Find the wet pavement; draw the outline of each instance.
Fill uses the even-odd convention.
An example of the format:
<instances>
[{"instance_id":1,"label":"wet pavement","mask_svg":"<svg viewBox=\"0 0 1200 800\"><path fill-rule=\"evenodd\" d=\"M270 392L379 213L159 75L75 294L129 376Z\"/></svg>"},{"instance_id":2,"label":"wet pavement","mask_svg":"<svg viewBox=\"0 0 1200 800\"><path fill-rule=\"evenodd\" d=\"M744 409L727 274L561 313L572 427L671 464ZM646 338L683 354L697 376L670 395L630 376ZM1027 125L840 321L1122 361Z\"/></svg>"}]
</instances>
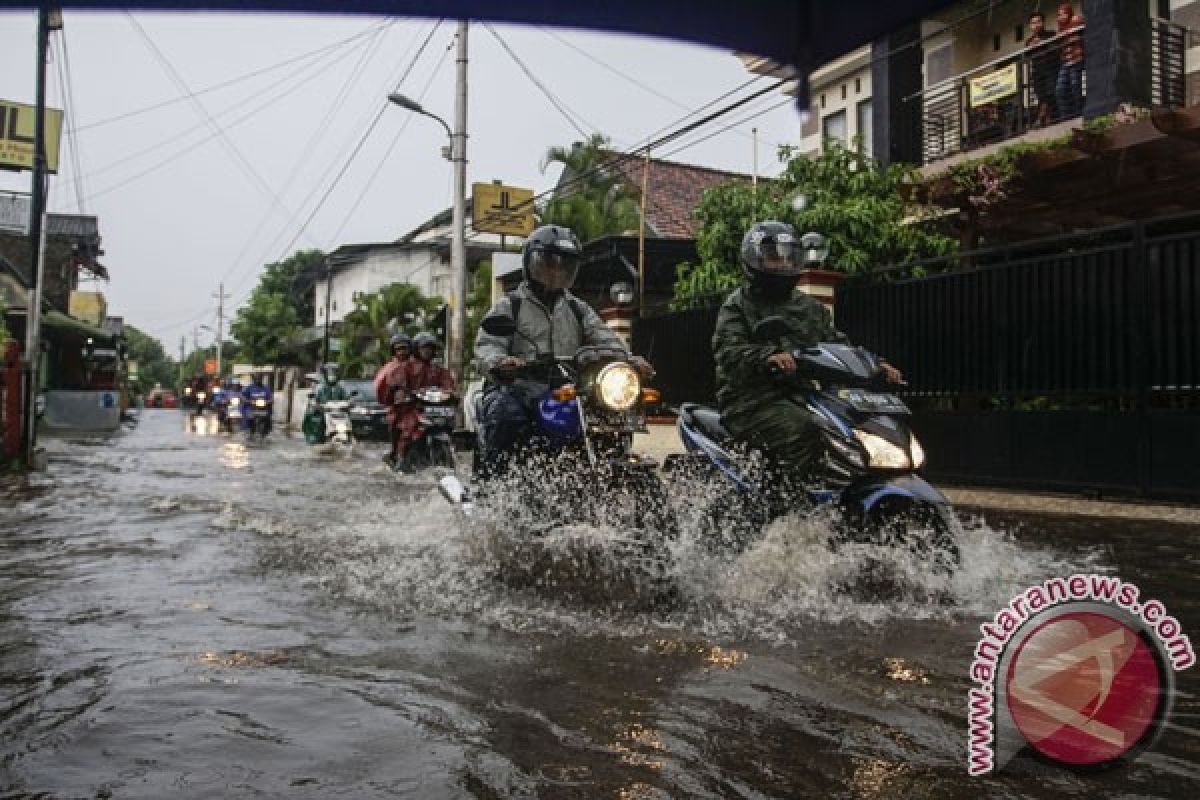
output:
<instances>
[{"instance_id":1,"label":"wet pavement","mask_svg":"<svg viewBox=\"0 0 1200 800\"><path fill-rule=\"evenodd\" d=\"M1198 528L1139 520L1080 520L1000 513L966 521L963 569L950 580L903 562L909 578L949 598L936 606L916 598L863 601L830 590L862 554L826 550L814 523L782 522L740 557L717 556L690 543L686 529L675 549L678 592L671 607L632 612L621 605L561 602L553 589L510 586L483 541L510 523L504 518L465 525L423 478L394 478L369 444L348 453L318 453L279 432L261 446L187 431L179 411L150 411L135 428L110 437L49 440L50 469L38 475L0 478L0 797L764 798L769 797L1191 797L1200 789L1200 669L1178 674L1173 715L1156 747L1133 763L1097 774L1078 774L1024 757L987 780L966 776L966 675L980 624L1028 584L1082 570L1115 573L1161 599L1194 638L1200 629ZM671 497L686 513L692 498Z\"/></svg>"}]
</instances>

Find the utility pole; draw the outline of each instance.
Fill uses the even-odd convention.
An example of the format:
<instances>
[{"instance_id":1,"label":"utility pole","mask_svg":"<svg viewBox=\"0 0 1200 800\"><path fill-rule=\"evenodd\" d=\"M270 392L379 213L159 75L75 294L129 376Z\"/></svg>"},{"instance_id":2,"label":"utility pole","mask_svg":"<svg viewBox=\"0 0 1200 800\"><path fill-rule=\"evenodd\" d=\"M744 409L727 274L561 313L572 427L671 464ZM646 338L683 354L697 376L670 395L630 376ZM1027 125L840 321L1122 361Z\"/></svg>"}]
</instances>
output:
<instances>
[{"instance_id":1,"label":"utility pole","mask_svg":"<svg viewBox=\"0 0 1200 800\"><path fill-rule=\"evenodd\" d=\"M458 24L456 65L457 71L454 131L452 137L452 158L454 166L453 228L452 241L452 269L454 276L454 285L448 365L460 387L465 387L465 343L466 327L467 271L465 239L466 146L467 130L467 55L468 21L462 20Z\"/></svg>"},{"instance_id":2,"label":"utility pole","mask_svg":"<svg viewBox=\"0 0 1200 800\"><path fill-rule=\"evenodd\" d=\"M29 291L26 320L26 348L24 368L24 398L23 455L26 466L34 466L37 418L35 407L38 384L38 363L40 359L40 319L45 250L45 217L47 170L45 151L46 71L50 29L61 29L61 14L56 10L52 21L49 4L44 2L38 5L37 44L36 94L31 202L30 249L31 286Z\"/></svg>"},{"instance_id":3,"label":"utility pole","mask_svg":"<svg viewBox=\"0 0 1200 800\"><path fill-rule=\"evenodd\" d=\"M216 379L220 381L222 370L222 352L223 322L223 306L224 300L229 296L224 293L223 286L223 281L219 285L219 291L215 296L218 301L217 319L216 340L216 360L217 364Z\"/></svg>"},{"instance_id":4,"label":"utility pole","mask_svg":"<svg viewBox=\"0 0 1200 800\"><path fill-rule=\"evenodd\" d=\"M329 363L330 359L330 321L333 266L327 256L325 260L326 274L326 292L324 315L324 329L322 359L322 363Z\"/></svg>"},{"instance_id":5,"label":"utility pole","mask_svg":"<svg viewBox=\"0 0 1200 800\"><path fill-rule=\"evenodd\" d=\"M186 335L181 335L179 354L180 352L179 362L179 380L180 390L181 392L184 384L184 365L186 341Z\"/></svg>"}]
</instances>

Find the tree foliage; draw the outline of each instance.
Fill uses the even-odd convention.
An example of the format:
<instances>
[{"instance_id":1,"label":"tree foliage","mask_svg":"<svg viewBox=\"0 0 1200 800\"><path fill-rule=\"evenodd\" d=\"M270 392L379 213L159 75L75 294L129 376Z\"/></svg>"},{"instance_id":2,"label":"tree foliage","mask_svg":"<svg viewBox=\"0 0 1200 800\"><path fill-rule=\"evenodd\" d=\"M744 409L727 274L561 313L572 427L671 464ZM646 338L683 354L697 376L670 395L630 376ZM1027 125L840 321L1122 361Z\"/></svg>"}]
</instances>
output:
<instances>
[{"instance_id":1,"label":"tree foliage","mask_svg":"<svg viewBox=\"0 0 1200 800\"><path fill-rule=\"evenodd\" d=\"M831 142L819 157L796 155L791 147L780 148L780 160L787 164L779 179L760 183L756 192L746 181L735 181L707 190L694 214L701 224L696 242L700 263L680 265L675 288L676 301L684 303L737 286L742 278L739 255L742 238L753 222L770 219L791 223L799 232L815 231L828 237L831 251L825 268L848 273L860 273L895 263L954 252L956 240L927 230L919 221L921 209L905 201L901 187L913 180L911 167L900 165L883 166L874 159ZM802 208L795 200L804 197Z\"/></svg>"},{"instance_id":2,"label":"tree foliage","mask_svg":"<svg viewBox=\"0 0 1200 800\"><path fill-rule=\"evenodd\" d=\"M172 387L177 381L179 376L178 363L167 354L160 341L130 324L125 324L123 333L128 349L128 358L137 362L138 368L138 389L143 392L151 389L157 384L163 387Z\"/></svg>"},{"instance_id":3,"label":"tree foliage","mask_svg":"<svg viewBox=\"0 0 1200 800\"><path fill-rule=\"evenodd\" d=\"M585 142L575 142L569 148L553 147L547 151L542 164L543 173L551 164L559 164L564 168L563 178L567 186L542 206L539 216L542 224L556 224L571 228L583 243L606 235L623 233L637 228L640 220L640 206L636 189L623 182L622 175L600 165L612 158L608 139L600 134L594 134Z\"/></svg>"},{"instance_id":4,"label":"tree foliage","mask_svg":"<svg viewBox=\"0 0 1200 800\"><path fill-rule=\"evenodd\" d=\"M287 259L267 265L248 301L239 311L230 328L230 333L238 342L243 357L257 365L290 365L309 366L310 358L293 344L295 335L304 327L313 324L314 316L312 285L323 269L324 254L318 250L298 251Z\"/></svg>"},{"instance_id":5,"label":"tree foliage","mask_svg":"<svg viewBox=\"0 0 1200 800\"><path fill-rule=\"evenodd\" d=\"M428 298L415 286L405 283L394 283L373 294L356 293L354 297L355 307L343 320L341 334L342 347L339 353L339 363L347 377L371 377L376 369L387 360L389 337L400 331L412 335L427 328L443 304L440 298Z\"/></svg>"}]
</instances>

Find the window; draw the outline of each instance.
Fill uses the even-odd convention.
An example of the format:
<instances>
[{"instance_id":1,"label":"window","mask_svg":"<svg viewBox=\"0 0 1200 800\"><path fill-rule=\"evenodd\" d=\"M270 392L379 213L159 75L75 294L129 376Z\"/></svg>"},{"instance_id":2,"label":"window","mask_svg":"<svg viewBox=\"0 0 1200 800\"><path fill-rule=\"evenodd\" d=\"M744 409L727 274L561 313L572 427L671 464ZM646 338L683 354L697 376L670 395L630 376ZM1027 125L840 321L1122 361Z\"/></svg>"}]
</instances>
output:
<instances>
[{"instance_id":1,"label":"window","mask_svg":"<svg viewBox=\"0 0 1200 800\"><path fill-rule=\"evenodd\" d=\"M1022 43L1024 39L1024 29L1023 24L1017 24L1014 29L1014 41L1018 43Z\"/></svg>"},{"instance_id":2,"label":"window","mask_svg":"<svg viewBox=\"0 0 1200 800\"><path fill-rule=\"evenodd\" d=\"M993 47L994 51L999 51L1001 48L1001 38L999 34L995 34L993 38Z\"/></svg>"},{"instance_id":3,"label":"window","mask_svg":"<svg viewBox=\"0 0 1200 800\"><path fill-rule=\"evenodd\" d=\"M846 99L847 95L847 85L843 84L841 87L841 99Z\"/></svg>"},{"instance_id":4,"label":"window","mask_svg":"<svg viewBox=\"0 0 1200 800\"><path fill-rule=\"evenodd\" d=\"M820 103L823 110L826 106L826 95L823 93L821 97Z\"/></svg>"},{"instance_id":5,"label":"window","mask_svg":"<svg viewBox=\"0 0 1200 800\"><path fill-rule=\"evenodd\" d=\"M855 78L855 93L857 94L861 93L861 78Z\"/></svg>"},{"instance_id":6,"label":"window","mask_svg":"<svg viewBox=\"0 0 1200 800\"><path fill-rule=\"evenodd\" d=\"M946 80L951 77L953 62L953 45L950 43L929 51L926 58L925 69L926 86L932 86Z\"/></svg>"},{"instance_id":7,"label":"window","mask_svg":"<svg viewBox=\"0 0 1200 800\"><path fill-rule=\"evenodd\" d=\"M823 140L836 140L843 146L847 144L847 117L846 112L842 110L826 116L822 118L822 126Z\"/></svg>"},{"instance_id":8,"label":"window","mask_svg":"<svg viewBox=\"0 0 1200 800\"><path fill-rule=\"evenodd\" d=\"M865 155L874 156L873 145L872 98L867 98L857 104L857 118L858 144L860 151Z\"/></svg>"}]
</instances>

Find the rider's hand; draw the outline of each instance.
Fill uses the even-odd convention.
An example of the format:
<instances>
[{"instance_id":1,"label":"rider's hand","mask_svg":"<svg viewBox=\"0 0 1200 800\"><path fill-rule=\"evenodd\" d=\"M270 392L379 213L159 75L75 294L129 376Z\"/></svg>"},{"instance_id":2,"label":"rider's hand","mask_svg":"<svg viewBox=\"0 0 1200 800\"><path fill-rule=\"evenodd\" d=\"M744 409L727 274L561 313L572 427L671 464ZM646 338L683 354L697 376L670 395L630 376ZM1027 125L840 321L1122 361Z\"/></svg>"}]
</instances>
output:
<instances>
[{"instance_id":1,"label":"rider's hand","mask_svg":"<svg viewBox=\"0 0 1200 800\"><path fill-rule=\"evenodd\" d=\"M650 380L655 376L656 372L652 365L644 358L640 356L633 356L630 360L632 364L638 371L643 380Z\"/></svg>"},{"instance_id":2,"label":"rider's hand","mask_svg":"<svg viewBox=\"0 0 1200 800\"><path fill-rule=\"evenodd\" d=\"M885 382L892 384L904 384L904 379L902 374L897 368L886 362L880 362L880 372Z\"/></svg>"},{"instance_id":3,"label":"rider's hand","mask_svg":"<svg viewBox=\"0 0 1200 800\"><path fill-rule=\"evenodd\" d=\"M767 359L767 367L777 369L787 376L793 373L797 370L797 365L791 353L784 352L774 354Z\"/></svg>"},{"instance_id":4,"label":"rider's hand","mask_svg":"<svg viewBox=\"0 0 1200 800\"><path fill-rule=\"evenodd\" d=\"M497 368L503 370L513 370L521 368L525 365L525 361L518 357L509 355L502 358L497 364Z\"/></svg>"}]
</instances>

